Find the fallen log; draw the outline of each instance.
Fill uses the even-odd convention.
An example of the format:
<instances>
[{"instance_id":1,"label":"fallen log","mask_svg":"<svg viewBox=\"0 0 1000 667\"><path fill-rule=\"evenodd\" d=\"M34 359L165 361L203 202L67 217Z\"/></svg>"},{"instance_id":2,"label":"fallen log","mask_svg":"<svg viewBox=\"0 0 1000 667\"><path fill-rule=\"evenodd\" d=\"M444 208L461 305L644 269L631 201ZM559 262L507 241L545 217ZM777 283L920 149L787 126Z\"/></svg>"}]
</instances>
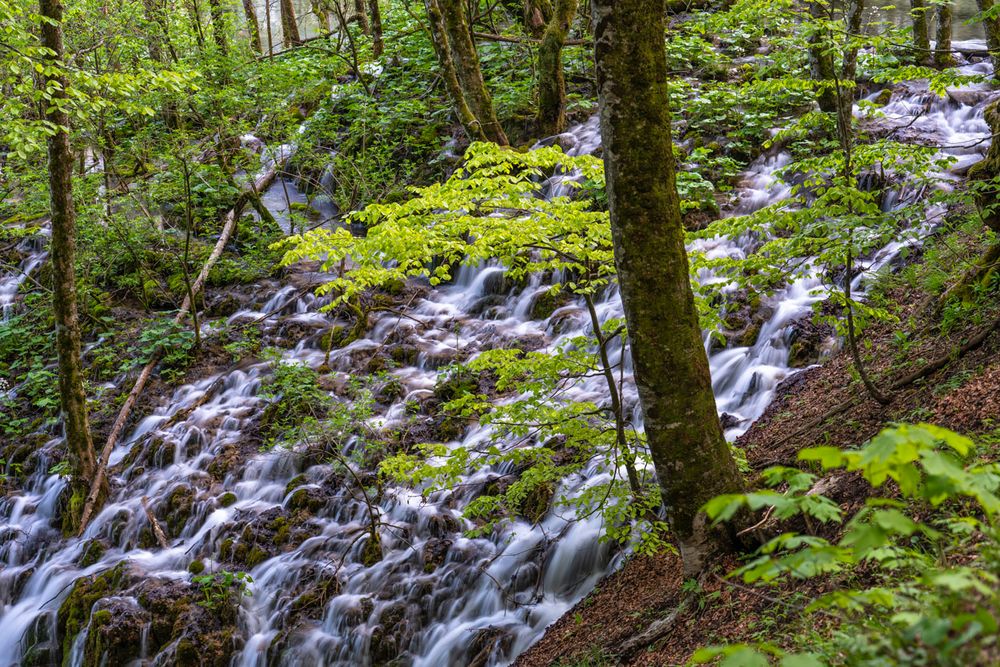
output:
<instances>
[{"instance_id":1,"label":"fallen log","mask_svg":"<svg viewBox=\"0 0 1000 667\"><path fill-rule=\"evenodd\" d=\"M99 458L98 465L81 517L77 535L82 536L98 505L101 494L106 485L107 469L112 451L116 447L132 411L154 370L164 353L164 348L158 347L140 373L114 423ZM247 187L224 218L223 228L212 252L203 266L173 321L176 325L182 322L194 306L191 301L192 295L197 296L203 288L210 272L219 259L232 236L245 205L272 184L287 157L276 160Z\"/></svg>"}]
</instances>

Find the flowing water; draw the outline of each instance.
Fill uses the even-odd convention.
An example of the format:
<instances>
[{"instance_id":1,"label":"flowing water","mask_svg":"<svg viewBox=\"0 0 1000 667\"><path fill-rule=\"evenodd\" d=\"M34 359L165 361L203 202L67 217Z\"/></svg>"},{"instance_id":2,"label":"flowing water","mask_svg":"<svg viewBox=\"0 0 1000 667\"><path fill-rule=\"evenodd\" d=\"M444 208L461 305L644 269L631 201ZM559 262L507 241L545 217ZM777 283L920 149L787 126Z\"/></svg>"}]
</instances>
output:
<instances>
[{"instance_id":1,"label":"flowing water","mask_svg":"<svg viewBox=\"0 0 1000 667\"><path fill-rule=\"evenodd\" d=\"M621 562L623 554L600 541L600 517L576 518L567 509L550 510L536 526L519 519L485 538L466 538L461 510L487 484L508 471L487 469L469 473L458 488L424 495L407 487L388 488L377 501L383 559L371 566L363 565L370 513L364 498L339 483L333 466L309 460L302 451L251 452L226 469L215 467L245 443L266 402L257 394L271 364L248 360L218 374L178 388L142 418L112 454L114 495L80 539L63 539L54 518L64 480L47 472L59 439L45 444L26 488L0 501L0 667L20 664L28 651L55 642L55 613L77 580L123 563L150 581L188 581L191 560L202 559L210 570L226 567L220 551L245 537L244 528L276 517L305 496L314 502L305 537L293 549L268 551L251 572L254 581L240 609L237 665L380 665L398 654L402 663L425 666L508 663ZM588 332L589 323L581 304L566 305L547 320L531 320L531 305L546 288L540 281L518 290L504 286L501 266L463 268L453 284L431 291L411 304L404 315L382 314L366 337L332 353L333 382L343 383L388 341L415 349L414 364L390 371L402 387L397 401L381 407L371 424L388 430L406 423L406 402L423 400L432 394L438 367L489 348L526 344L553 349L562 339ZM819 275L806 272L764 304L766 318L753 345L723 349L710 346L713 386L731 438L743 433L768 405L778 384L792 373L788 353L798 328L824 294ZM325 302L293 283L261 288L258 300L229 318L229 324L259 319L268 338L300 339L284 358L318 367L325 362L319 339L337 321L318 310ZM912 128L948 146L963 168L986 150L982 94L969 104L935 98L916 86L895 95L885 110L888 122L903 124L922 114ZM731 214L744 214L789 196L789 189L774 177L790 156L775 152L751 165ZM190 514L178 521L168 548L147 547L142 534L150 529L142 500L163 517L178 496L190 498ZM307 585L326 579L338 581L309 622L289 628L295 599ZM574 128L558 139L573 154L592 153L600 144L597 119ZM715 255L741 256L755 239L698 241L698 250ZM582 380L568 398L604 401L600 380ZM598 304L601 319L623 317L619 295L612 288ZM866 262L868 273L888 264L910 240L892 244ZM12 271L0 280L0 305L9 308L21 277ZM566 481L564 492L571 495L603 480L593 470ZM474 447L490 439L487 428L471 427L451 447ZM149 656L144 640L136 646L133 665L171 664L171 656ZM135 597L120 596L97 603L126 614L138 604ZM45 258L44 244L26 247L25 274ZM82 664L87 629L69 643L72 664ZM565 175L546 182L542 192L550 196L565 192ZM109 546L93 563L84 555L93 539ZM626 382L626 403L636 405L634 388ZM617 348L611 362L630 363ZM206 324L206 334L226 322Z\"/></svg>"}]
</instances>

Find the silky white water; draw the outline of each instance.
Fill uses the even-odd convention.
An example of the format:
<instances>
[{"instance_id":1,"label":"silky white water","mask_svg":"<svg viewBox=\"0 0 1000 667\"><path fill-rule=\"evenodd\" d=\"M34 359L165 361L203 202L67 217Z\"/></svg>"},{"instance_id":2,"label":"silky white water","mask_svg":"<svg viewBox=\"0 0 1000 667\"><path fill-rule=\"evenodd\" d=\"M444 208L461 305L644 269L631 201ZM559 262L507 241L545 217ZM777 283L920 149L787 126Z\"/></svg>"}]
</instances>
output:
<instances>
[{"instance_id":1,"label":"silky white water","mask_svg":"<svg viewBox=\"0 0 1000 667\"><path fill-rule=\"evenodd\" d=\"M486 484L506 471L484 469L468 473L459 489L424 495L408 487L387 488L377 502L383 558L371 567L361 564L370 511L358 492L334 487L332 465L310 462L300 450L253 453L220 476L209 467L242 443L267 402L257 394L271 364L252 360L175 390L140 420L112 454L113 496L80 539L63 539L54 518L63 480L46 472L59 439L48 442L25 489L0 500L0 667L19 664L32 647L55 641L55 613L76 580L124 562L147 578L187 581L190 561L201 558L210 570L227 568L221 544L254 518L287 506L294 492L285 493L290 481L303 474L302 488L318 492L321 502L309 521L309 538L252 568L251 596L244 598L239 615L240 644L233 665L370 665L398 656L399 663L424 666L465 665L480 655L488 665L509 663L621 561L624 554L601 542L600 517L575 519L567 509L551 510L537 526L518 519L487 538L468 539L460 511ZM490 348L525 343L553 350L562 340L589 332L589 320L580 304L568 304L546 320L530 320L531 304L546 288L537 280L520 290L498 287L502 266L462 268L454 282L410 303L405 317L382 313L365 337L331 353L334 382L342 383L388 340L415 348L417 362L390 371L403 388L397 401L380 409L372 423L388 430L406 422L405 404L431 395L440 366ZM769 314L752 346L721 349L708 343L714 388L730 439L744 432L767 408L779 383L791 374L789 351L794 332L826 292L817 267L803 274L763 304ZM956 171L986 152L989 131L982 119L985 94L968 104L934 98L916 87L895 95L884 111L888 122L908 123L939 140L958 160ZM337 321L318 310L325 303L292 283L261 287L257 300L227 319L230 324L261 318L266 338L299 337L284 359L318 367L325 362L319 339ZM790 157L781 152L763 156L749 168L730 214L745 214L789 196L789 188L774 177ZM168 548L140 548L140 536L149 526L141 499L160 510L179 489L192 493L192 510ZM289 629L290 605L306 584L323 577L336 577L340 585L308 622ZM45 259L44 243L31 246L20 269L0 277L0 304L7 313L24 278ZM601 142L596 118L558 138L571 154L593 153ZM741 256L753 239L698 241L697 250L716 255ZM890 262L911 239L892 244L864 262L856 284ZM581 380L567 398L605 401L603 379ZM602 320L624 316L616 289L611 289L597 305ZM571 495L602 480L594 470L567 480L562 492ZM487 428L472 426L451 447L473 447L490 439ZM110 546L95 564L79 565L86 544L95 538ZM625 364L625 404L637 405L622 349L613 349L612 362ZM136 664L170 664L169 658L149 656L144 641L135 651ZM86 629L72 643L70 664L82 664ZM555 177L542 187L548 197L565 192L565 177ZM426 569L425 553L444 552L441 565ZM138 602L123 596L113 601L123 609ZM235 502L224 507L223 493L235 493ZM206 332L225 323L208 322ZM477 309L486 297L493 306Z\"/></svg>"}]
</instances>

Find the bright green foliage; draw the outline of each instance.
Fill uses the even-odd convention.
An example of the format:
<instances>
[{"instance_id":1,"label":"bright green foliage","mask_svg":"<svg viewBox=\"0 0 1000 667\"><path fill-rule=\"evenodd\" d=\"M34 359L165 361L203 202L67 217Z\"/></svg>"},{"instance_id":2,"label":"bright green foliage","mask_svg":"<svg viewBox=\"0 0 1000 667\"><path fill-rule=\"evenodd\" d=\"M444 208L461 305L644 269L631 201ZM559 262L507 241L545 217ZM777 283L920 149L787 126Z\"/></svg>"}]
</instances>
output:
<instances>
[{"instance_id":1,"label":"bright green foliage","mask_svg":"<svg viewBox=\"0 0 1000 667\"><path fill-rule=\"evenodd\" d=\"M874 665L900 664L953 665L973 664L982 640L998 632L996 613L1000 608L996 572L1000 559L1000 539L995 523L1000 509L1000 465L968 461L975 448L970 439L939 427L921 424L890 427L856 451L824 447L802 450L799 458L825 470L858 473L875 488L894 488L899 494L872 498L843 525L841 536L834 541L813 533L786 532L765 542L757 556L733 573L748 583L773 584L792 578L843 577L862 570L868 573L868 584L861 588L841 587L814 599L806 611L839 619L834 635L823 639L823 662ZM733 516L740 508L767 509L769 517L782 520L801 517L807 525L841 523L840 509L816 490L816 475L779 467L764 473L767 484L782 489L719 497L707 504L706 512L718 522ZM940 508L934 521L925 519L929 508ZM729 647L727 651L753 651L747 647ZM706 660L719 653L703 652Z\"/></svg>"},{"instance_id":2,"label":"bright green foliage","mask_svg":"<svg viewBox=\"0 0 1000 667\"><path fill-rule=\"evenodd\" d=\"M234 572L223 570L218 572L196 576L192 578L192 582L199 587L202 597L197 604L210 610L218 609L238 602L241 597L253 595L249 587L253 583L253 579L247 572Z\"/></svg>"}]
</instances>

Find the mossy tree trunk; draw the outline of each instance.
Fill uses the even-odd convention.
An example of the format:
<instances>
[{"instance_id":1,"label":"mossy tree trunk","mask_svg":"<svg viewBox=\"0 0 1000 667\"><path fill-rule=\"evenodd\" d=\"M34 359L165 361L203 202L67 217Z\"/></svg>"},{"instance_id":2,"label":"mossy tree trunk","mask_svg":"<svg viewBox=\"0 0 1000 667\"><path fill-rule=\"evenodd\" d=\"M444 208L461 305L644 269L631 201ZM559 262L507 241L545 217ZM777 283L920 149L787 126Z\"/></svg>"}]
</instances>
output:
<instances>
[{"instance_id":1,"label":"mossy tree trunk","mask_svg":"<svg viewBox=\"0 0 1000 667\"><path fill-rule=\"evenodd\" d=\"M425 4L434 48L437 56L442 77L452 101L458 119L465 129L470 139L474 141L488 141L482 125L476 117L469 105L457 76L457 72L452 59L444 23L442 12L437 0L425 0Z\"/></svg>"},{"instance_id":2,"label":"mossy tree trunk","mask_svg":"<svg viewBox=\"0 0 1000 667\"><path fill-rule=\"evenodd\" d=\"M260 26L253 0L242 0L250 41L251 50L259 54L263 51L261 36Z\"/></svg>"},{"instance_id":3,"label":"mossy tree trunk","mask_svg":"<svg viewBox=\"0 0 1000 667\"><path fill-rule=\"evenodd\" d=\"M283 37L283 44L285 48L288 48L300 45L302 41L298 27L297 20L292 0L280 0L280 13Z\"/></svg>"},{"instance_id":4,"label":"mossy tree trunk","mask_svg":"<svg viewBox=\"0 0 1000 667\"><path fill-rule=\"evenodd\" d=\"M988 18L983 20L983 24L986 36L987 47L989 51L994 68L994 79L1000 78L1000 17ZM988 12L994 8L995 0L977 0L978 9L982 12Z\"/></svg>"},{"instance_id":5,"label":"mossy tree trunk","mask_svg":"<svg viewBox=\"0 0 1000 667\"><path fill-rule=\"evenodd\" d=\"M542 133L552 135L563 131L566 126L566 89L563 68L562 51L578 6L578 0L557 0L555 11L546 29L538 50L539 85L538 94L538 125Z\"/></svg>"},{"instance_id":6,"label":"mossy tree trunk","mask_svg":"<svg viewBox=\"0 0 1000 667\"><path fill-rule=\"evenodd\" d=\"M616 263L628 329L635 379L644 416L646 434L660 484L670 524L681 551L686 575L702 572L712 554L729 546L729 540L711 529L700 507L715 495L740 491L744 487L719 421L691 285L675 177L668 98L663 0L593 0L595 51L607 185Z\"/></svg>"},{"instance_id":7,"label":"mossy tree trunk","mask_svg":"<svg viewBox=\"0 0 1000 667\"><path fill-rule=\"evenodd\" d=\"M376 58L382 55L384 51L383 29L381 12L378 0L369 0L368 4L372 38L373 42L373 54Z\"/></svg>"},{"instance_id":8,"label":"mossy tree trunk","mask_svg":"<svg viewBox=\"0 0 1000 667\"><path fill-rule=\"evenodd\" d=\"M934 62L936 66L942 68L954 66L957 62L952 53L953 14L954 4L951 0L946 0L937 6L937 12L936 41L934 53Z\"/></svg>"},{"instance_id":9,"label":"mossy tree trunk","mask_svg":"<svg viewBox=\"0 0 1000 667\"><path fill-rule=\"evenodd\" d=\"M932 53L930 47L928 16L928 8L925 0L910 0L910 10L913 40L914 59L917 63L927 65L932 64Z\"/></svg>"},{"instance_id":10,"label":"mossy tree trunk","mask_svg":"<svg viewBox=\"0 0 1000 667\"><path fill-rule=\"evenodd\" d=\"M370 34L371 29L365 5L365 0L354 0L354 19L357 20L362 31L366 35Z\"/></svg>"},{"instance_id":11,"label":"mossy tree trunk","mask_svg":"<svg viewBox=\"0 0 1000 667\"><path fill-rule=\"evenodd\" d=\"M835 65L826 30L817 27L809 39L809 59L812 79L819 84L819 90L817 94L817 101L821 110L826 113L834 113L837 109L836 91L834 85L835 73L834 69ZM830 5L824 0L811 0L809 4L810 15L813 21L817 23L829 18Z\"/></svg>"},{"instance_id":12,"label":"mossy tree trunk","mask_svg":"<svg viewBox=\"0 0 1000 667\"><path fill-rule=\"evenodd\" d=\"M481 69L479 57L472 36L464 0L435 0L442 14L448 46L457 77L468 106L482 127L483 134L491 141L503 146L508 145L508 140L502 127L497 119L491 96L487 90Z\"/></svg>"},{"instance_id":13,"label":"mossy tree trunk","mask_svg":"<svg viewBox=\"0 0 1000 667\"><path fill-rule=\"evenodd\" d=\"M536 38L541 38L545 32L553 12L552 5L549 0L525 0L523 10L523 20L525 29L527 33Z\"/></svg>"},{"instance_id":14,"label":"mossy tree trunk","mask_svg":"<svg viewBox=\"0 0 1000 667\"><path fill-rule=\"evenodd\" d=\"M51 51L50 65L44 76L44 90L50 101L46 103L46 120L60 129L47 139L47 147L51 224L51 258L53 274L53 302L59 375L58 379L62 418L69 457L73 469L72 498L67 518L73 522L96 472L96 460L89 423L81 357L81 332L77 304L75 264L76 236L76 213L74 203L72 177L74 163L68 131L70 121L66 108L68 81L61 69L64 53L62 32L63 6L61 0L40 0L41 44Z\"/></svg>"}]
</instances>

